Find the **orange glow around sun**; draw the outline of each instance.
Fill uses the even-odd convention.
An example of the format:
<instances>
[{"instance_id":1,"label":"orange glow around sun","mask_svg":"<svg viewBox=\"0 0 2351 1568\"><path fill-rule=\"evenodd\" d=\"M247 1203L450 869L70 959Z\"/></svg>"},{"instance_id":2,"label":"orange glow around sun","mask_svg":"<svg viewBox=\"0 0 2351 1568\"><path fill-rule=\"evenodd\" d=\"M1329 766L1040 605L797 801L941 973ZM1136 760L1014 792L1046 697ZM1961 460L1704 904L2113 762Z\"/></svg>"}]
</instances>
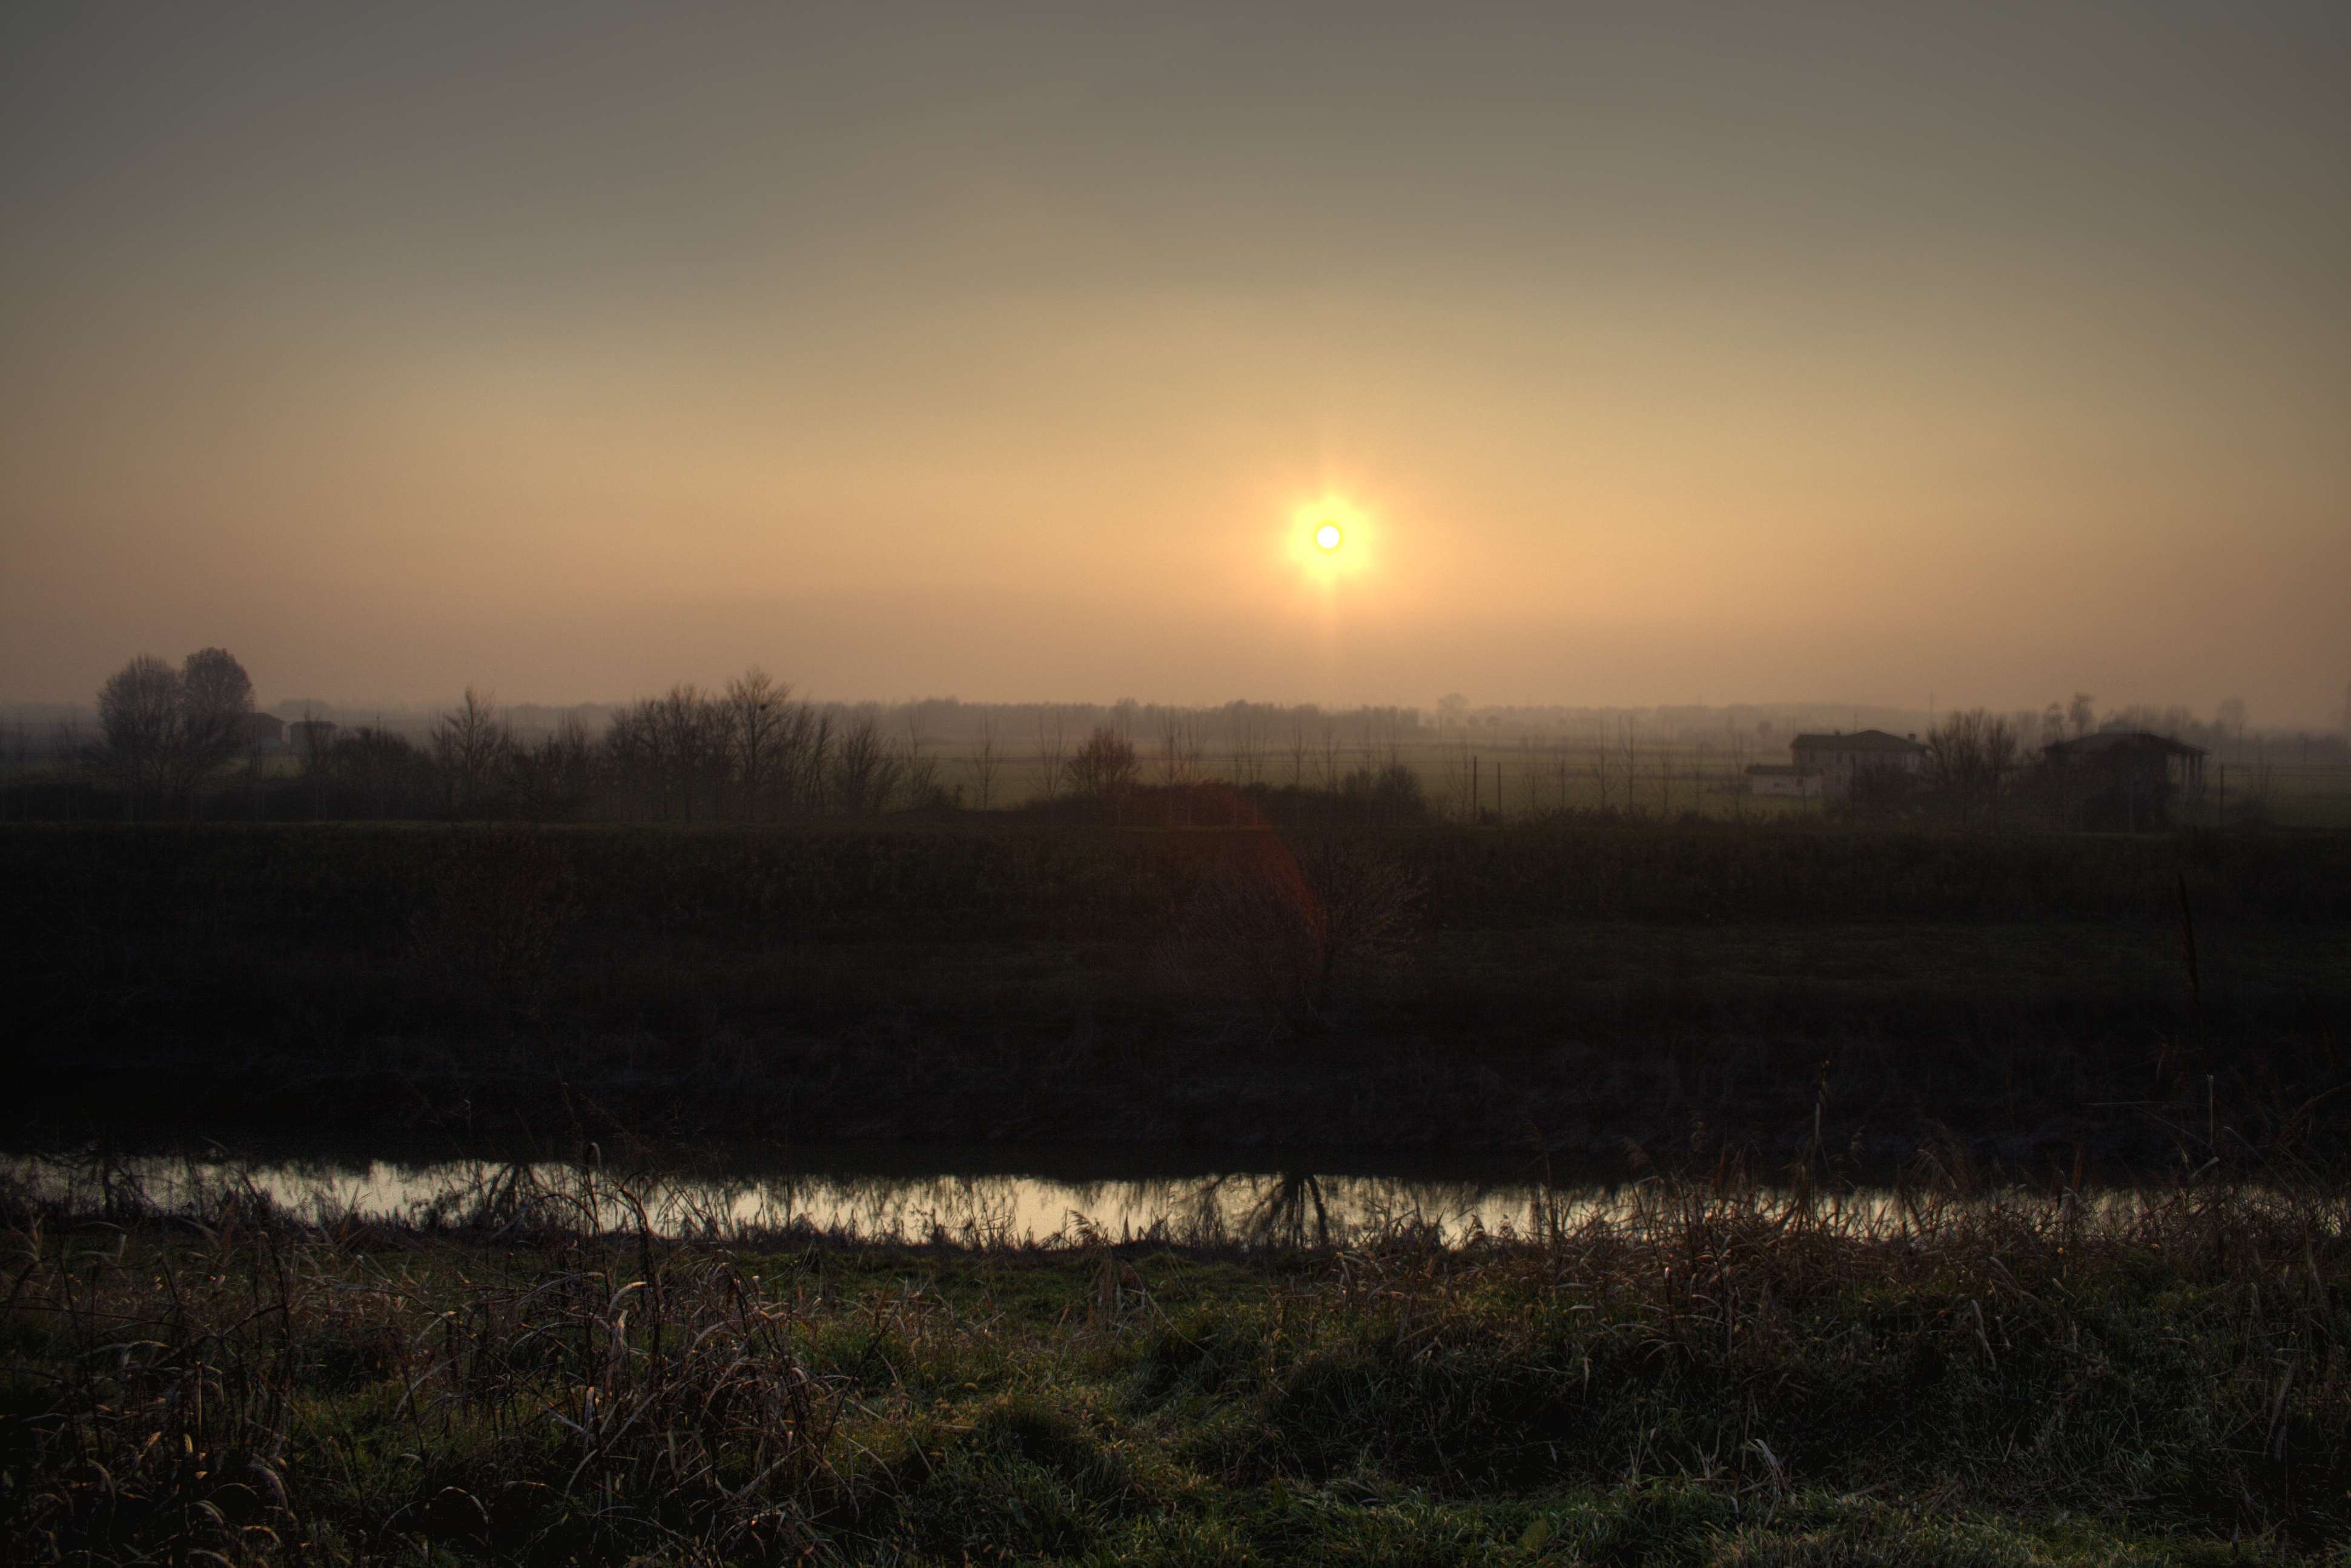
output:
<instances>
[{"instance_id":1,"label":"orange glow around sun","mask_svg":"<svg viewBox=\"0 0 2351 1568\"><path fill-rule=\"evenodd\" d=\"M1287 552L1310 580L1327 589L1343 580L1362 578L1369 565L1370 554L1365 548L1375 531L1361 507L1342 497L1327 494L1294 508L1286 531Z\"/></svg>"}]
</instances>

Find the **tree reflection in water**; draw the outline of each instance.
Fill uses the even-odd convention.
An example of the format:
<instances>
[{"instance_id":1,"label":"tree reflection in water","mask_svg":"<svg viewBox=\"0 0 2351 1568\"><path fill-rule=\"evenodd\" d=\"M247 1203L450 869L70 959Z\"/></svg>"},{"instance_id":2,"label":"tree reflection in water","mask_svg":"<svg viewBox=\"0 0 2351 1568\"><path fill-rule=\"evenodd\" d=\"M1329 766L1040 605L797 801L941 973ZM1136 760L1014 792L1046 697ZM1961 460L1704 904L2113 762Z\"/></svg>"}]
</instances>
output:
<instances>
[{"instance_id":1,"label":"tree reflection in water","mask_svg":"<svg viewBox=\"0 0 2351 1568\"><path fill-rule=\"evenodd\" d=\"M65 1155L0 1157L0 1177L44 1197L110 1213L212 1213L229 1202L250 1213L272 1211L334 1228L367 1222L510 1236L549 1229L777 1244L799 1237L841 1242L1020 1248L1134 1243L1305 1249L1395 1240L1441 1246L1482 1235L1543 1234L1574 1212L1583 1218L1614 1209L1620 1195L1598 1188L1571 1197L1522 1181L1351 1175L1296 1168L1200 1175L1069 1179L1012 1175L888 1174L747 1168L620 1168L592 1153L577 1160L392 1162L349 1158L249 1162L183 1155L99 1155L85 1150Z\"/></svg>"},{"instance_id":2,"label":"tree reflection in water","mask_svg":"<svg viewBox=\"0 0 2351 1568\"><path fill-rule=\"evenodd\" d=\"M1249 1237L1254 1242L1295 1248L1329 1246L1332 1239L1331 1218L1320 1181L1314 1175L1285 1171L1278 1174L1248 1217Z\"/></svg>"}]
</instances>

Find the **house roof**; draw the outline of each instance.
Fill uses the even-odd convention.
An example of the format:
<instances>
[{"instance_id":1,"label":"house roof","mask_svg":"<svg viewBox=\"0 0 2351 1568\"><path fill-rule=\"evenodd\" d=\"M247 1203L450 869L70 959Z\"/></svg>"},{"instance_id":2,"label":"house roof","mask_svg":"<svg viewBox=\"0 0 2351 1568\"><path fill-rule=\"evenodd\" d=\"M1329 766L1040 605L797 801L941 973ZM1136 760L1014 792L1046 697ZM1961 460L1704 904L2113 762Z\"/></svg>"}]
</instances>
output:
<instances>
[{"instance_id":1,"label":"house roof","mask_svg":"<svg viewBox=\"0 0 2351 1568\"><path fill-rule=\"evenodd\" d=\"M1847 734L1798 734L1790 743L1792 750L1834 749L1858 751L1921 752L1927 749L1921 743L1879 730L1872 729Z\"/></svg>"},{"instance_id":2,"label":"house roof","mask_svg":"<svg viewBox=\"0 0 2351 1568\"><path fill-rule=\"evenodd\" d=\"M2103 731L2067 741L2052 742L2045 749L2046 753L2063 758L2100 756L2121 750L2150 752L2169 755L2203 757L2206 750L2145 730L2118 729Z\"/></svg>"}]
</instances>

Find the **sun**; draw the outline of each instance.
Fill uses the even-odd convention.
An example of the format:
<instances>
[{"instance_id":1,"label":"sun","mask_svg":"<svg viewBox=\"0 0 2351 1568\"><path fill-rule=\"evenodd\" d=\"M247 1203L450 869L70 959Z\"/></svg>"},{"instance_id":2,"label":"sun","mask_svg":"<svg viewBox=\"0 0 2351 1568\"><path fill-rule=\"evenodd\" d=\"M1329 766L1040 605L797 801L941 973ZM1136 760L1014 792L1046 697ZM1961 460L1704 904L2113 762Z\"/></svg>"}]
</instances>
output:
<instances>
[{"instance_id":1,"label":"sun","mask_svg":"<svg viewBox=\"0 0 2351 1568\"><path fill-rule=\"evenodd\" d=\"M1325 592L1338 589L1343 583L1365 584L1375 575L1385 531L1378 518L1353 497L1332 489L1290 505L1281 534L1280 550L1308 583Z\"/></svg>"}]
</instances>

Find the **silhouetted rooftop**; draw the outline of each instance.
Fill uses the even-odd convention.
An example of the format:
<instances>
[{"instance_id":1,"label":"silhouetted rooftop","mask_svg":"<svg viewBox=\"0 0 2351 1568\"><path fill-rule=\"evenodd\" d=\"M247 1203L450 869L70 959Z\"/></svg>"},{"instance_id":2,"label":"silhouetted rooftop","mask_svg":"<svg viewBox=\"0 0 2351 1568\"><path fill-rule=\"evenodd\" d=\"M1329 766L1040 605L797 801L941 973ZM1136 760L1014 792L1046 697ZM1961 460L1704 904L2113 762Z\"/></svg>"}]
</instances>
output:
<instances>
[{"instance_id":1,"label":"silhouetted rooftop","mask_svg":"<svg viewBox=\"0 0 2351 1568\"><path fill-rule=\"evenodd\" d=\"M1846 734L1799 734L1789 743L1793 749L1819 749L1923 751L1927 748L1919 742L1875 729Z\"/></svg>"},{"instance_id":2,"label":"silhouetted rooftop","mask_svg":"<svg viewBox=\"0 0 2351 1568\"><path fill-rule=\"evenodd\" d=\"M2048 754L2058 757L2086 757L2101 755L2119 749L2155 751L2168 755L2203 757L2205 749L2190 746L2171 737L2143 730L2116 729L2105 730L2067 741L2052 742L2045 749Z\"/></svg>"}]
</instances>

